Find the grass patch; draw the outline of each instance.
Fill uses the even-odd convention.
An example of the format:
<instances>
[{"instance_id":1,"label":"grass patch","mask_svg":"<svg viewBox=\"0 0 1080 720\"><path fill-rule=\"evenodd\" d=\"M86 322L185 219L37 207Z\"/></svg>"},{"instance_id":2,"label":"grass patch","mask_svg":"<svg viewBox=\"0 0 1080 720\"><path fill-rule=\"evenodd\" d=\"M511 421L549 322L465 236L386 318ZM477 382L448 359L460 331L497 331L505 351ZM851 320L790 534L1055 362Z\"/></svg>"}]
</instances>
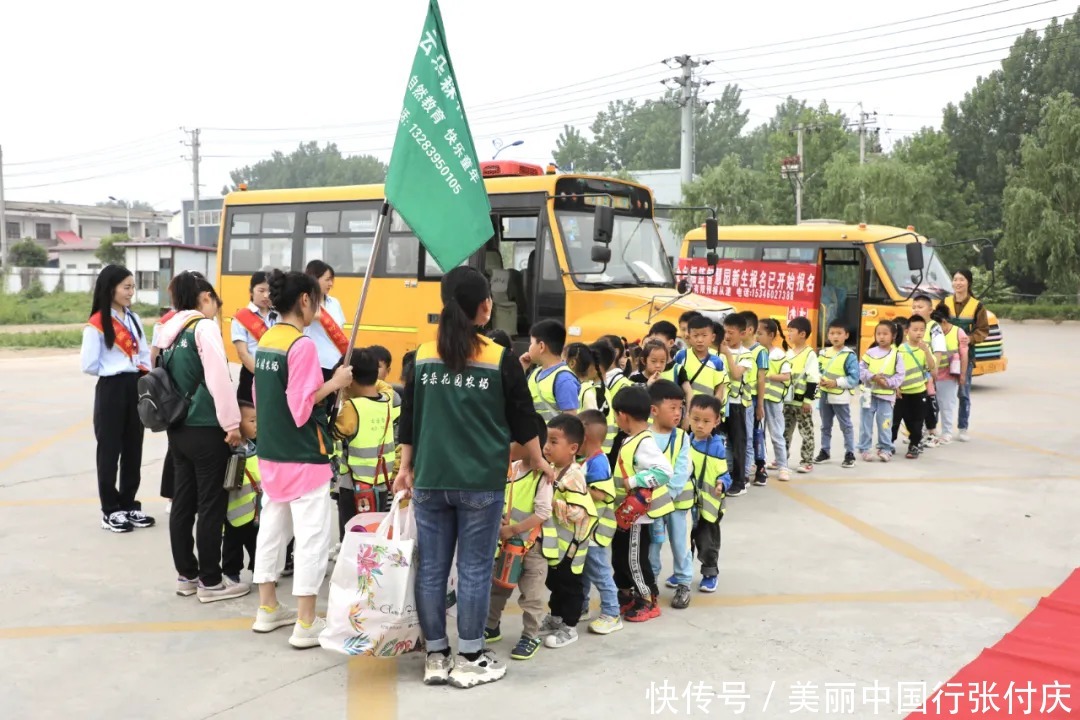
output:
<instances>
[{"instance_id":1,"label":"grass patch","mask_svg":"<svg viewBox=\"0 0 1080 720\"><path fill-rule=\"evenodd\" d=\"M1043 319L1059 323L1065 321L1080 320L1080 305L1056 305L1035 303L1031 304L1006 304L1000 305L995 303L990 308L998 317L1021 322L1025 320Z\"/></svg>"},{"instance_id":2,"label":"grass patch","mask_svg":"<svg viewBox=\"0 0 1080 720\"><path fill-rule=\"evenodd\" d=\"M83 333L82 329L65 329L30 332L4 332L0 329L0 348L9 349L54 348L67 349L75 349L81 346ZM145 338L151 338L153 330L153 323L144 323Z\"/></svg>"},{"instance_id":3,"label":"grass patch","mask_svg":"<svg viewBox=\"0 0 1080 720\"><path fill-rule=\"evenodd\" d=\"M92 302L90 293L72 292L48 293L40 297L28 298L18 293L0 293L0 325L59 324L83 323L87 320ZM159 306L137 303L132 308L140 317L149 318L157 317L160 311Z\"/></svg>"}]
</instances>

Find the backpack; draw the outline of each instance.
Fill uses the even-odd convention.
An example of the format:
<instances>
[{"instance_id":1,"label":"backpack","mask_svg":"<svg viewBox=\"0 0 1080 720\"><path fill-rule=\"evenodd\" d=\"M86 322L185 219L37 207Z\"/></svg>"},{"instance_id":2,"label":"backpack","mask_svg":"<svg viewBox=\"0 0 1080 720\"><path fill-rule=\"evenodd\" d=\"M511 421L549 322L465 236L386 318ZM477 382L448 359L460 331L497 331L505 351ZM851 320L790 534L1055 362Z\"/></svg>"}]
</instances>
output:
<instances>
[{"instance_id":1,"label":"backpack","mask_svg":"<svg viewBox=\"0 0 1080 720\"><path fill-rule=\"evenodd\" d=\"M159 357L159 365L138 379L137 386L138 394L137 411L143 425L152 432L161 432L177 426L185 419L192 399L179 391L167 370L163 352ZM185 331L200 319L195 319L183 328L170 348L174 347L176 342Z\"/></svg>"}]
</instances>

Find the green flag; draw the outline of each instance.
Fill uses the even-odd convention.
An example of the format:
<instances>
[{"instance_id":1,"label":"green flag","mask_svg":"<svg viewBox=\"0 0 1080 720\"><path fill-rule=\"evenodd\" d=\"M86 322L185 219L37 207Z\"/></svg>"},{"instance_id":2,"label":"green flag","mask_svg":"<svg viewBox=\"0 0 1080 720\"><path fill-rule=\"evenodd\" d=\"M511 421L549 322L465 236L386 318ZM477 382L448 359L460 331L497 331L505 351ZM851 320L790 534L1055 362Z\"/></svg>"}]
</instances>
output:
<instances>
[{"instance_id":1,"label":"green flag","mask_svg":"<svg viewBox=\"0 0 1080 720\"><path fill-rule=\"evenodd\" d=\"M492 236L491 210L448 50L437 0L429 0L429 9L410 75L385 184L386 199L411 227L428 252L445 273L462 263Z\"/></svg>"}]
</instances>

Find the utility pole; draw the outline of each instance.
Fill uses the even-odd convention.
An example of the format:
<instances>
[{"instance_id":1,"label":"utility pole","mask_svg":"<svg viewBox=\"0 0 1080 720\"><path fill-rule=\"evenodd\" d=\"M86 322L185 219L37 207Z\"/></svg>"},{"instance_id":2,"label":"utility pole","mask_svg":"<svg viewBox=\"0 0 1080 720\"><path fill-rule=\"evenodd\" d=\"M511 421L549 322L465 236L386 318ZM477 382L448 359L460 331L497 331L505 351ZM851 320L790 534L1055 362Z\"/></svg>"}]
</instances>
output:
<instances>
[{"instance_id":1,"label":"utility pole","mask_svg":"<svg viewBox=\"0 0 1080 720\"><path fill-rule=\"evenodd\" d=\"M3 273L0 273L0 278L4 278L9 265L8 256L8 245L5 198L4 193L3 166L3 153L2 146L0 146L0 262L3 268Z\"/></svg>"},{"instance_id":2,"label":"utility pole","mask_svg":"<svg viewBox=\"0 0 1080 720\"><path fill-rule=\"evenodd\" d=\"M193 182L193 245L200 246L200 217L199 213L200 197L199 171L200 157L200 129L196 128L190 131L181 128L184 132L188 132L191 138L190 145L192 152L191 158L192 164ZM186 218L184 218L184 225L186 225Z\"/></svg>"},{"instance_id":3,"label":"utility pole","mask_svg":"<svg viewBox=\"0 0 1080 720\"><path fill-rule=\"evenodd\" d=\"M795 211L796 215L795 224L797 225L801 223L802 213L802 193L804 181L804 136L805 126L801 122L797 127L797 156L799 161L796 173L795 196Z\"/></svg>"},{"instance_id":4,"label":"utility pole","mask_svg":"<svg viewBox=\"0 0 1080 720\"><path fill-rule=\"evenodd\" d=\"M711 85L712 81L695 79L694 69L710 64L711 60L697 60L688 55L672 57L664 61L667 65L681 68L680 76L676 78L669 78L661 82L671 82L679 86L679 98L677 102L681 110L680 159L680 175L682 184L687 185L693 181L695 156L695 120L694 113L698 103L697 97L699 88Z\"/></svg>"},{"instance_id":5,"label":"utility pole","mask_svg":"<svg viewBox=\"0 0 1080 720\"><path fill-rule=\"evenodd\" d=\"M859 103L858 131L859 137L859 158L860 166L865 165L866 147L866 140L868 132L868 121L876 123L877 112L868 113L864 111L863 102ZM863 186L863 180L860 173L860 222L867 222L865 196L865 189Z\"/></svg>"}]
</instances>

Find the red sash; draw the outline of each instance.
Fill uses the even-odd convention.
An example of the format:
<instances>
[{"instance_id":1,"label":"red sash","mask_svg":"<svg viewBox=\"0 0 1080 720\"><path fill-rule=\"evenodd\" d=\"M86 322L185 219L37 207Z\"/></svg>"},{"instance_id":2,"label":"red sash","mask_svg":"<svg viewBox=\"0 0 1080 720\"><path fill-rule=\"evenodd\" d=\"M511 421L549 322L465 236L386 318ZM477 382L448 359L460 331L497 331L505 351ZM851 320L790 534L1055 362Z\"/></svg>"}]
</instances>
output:
<instances>
[{"instance_id":1,"label":"red sash","mask_svg":"<svg viewBox=\"0 0 1080 720\"><path fill-rule=\"evenodd\" d=\"M238 321L254 338L257 342L261 338L268 328L260 316L253 312L248 307L237 310L234 316L234 320Z\"/></svg>"},{"instance_id":2,"label":"red sash","mask_svg":"<svg viewBox=\"0 0 1080 720\"><path fill-rule=\"evenodd\" d=\"M114 345L118 348L135 363L140 371L149 373L149 368L138 364L138 343L126 326L113 316L112 323L114 334ZM102 313L98 312L92 315L87 323L103 334Z\"/></svg>"},{"instance_id":3,"label":"red sash","mask_svg":"<svg viewBox=\"0 0 1080 720\"><path fill-rule=\"evenodd\" d=\"M348 348L349 340L341 328L325 308L322 308L319 317L321 325L328 336L339 351L343 356Z\"/></svg>"}]
</instances>

